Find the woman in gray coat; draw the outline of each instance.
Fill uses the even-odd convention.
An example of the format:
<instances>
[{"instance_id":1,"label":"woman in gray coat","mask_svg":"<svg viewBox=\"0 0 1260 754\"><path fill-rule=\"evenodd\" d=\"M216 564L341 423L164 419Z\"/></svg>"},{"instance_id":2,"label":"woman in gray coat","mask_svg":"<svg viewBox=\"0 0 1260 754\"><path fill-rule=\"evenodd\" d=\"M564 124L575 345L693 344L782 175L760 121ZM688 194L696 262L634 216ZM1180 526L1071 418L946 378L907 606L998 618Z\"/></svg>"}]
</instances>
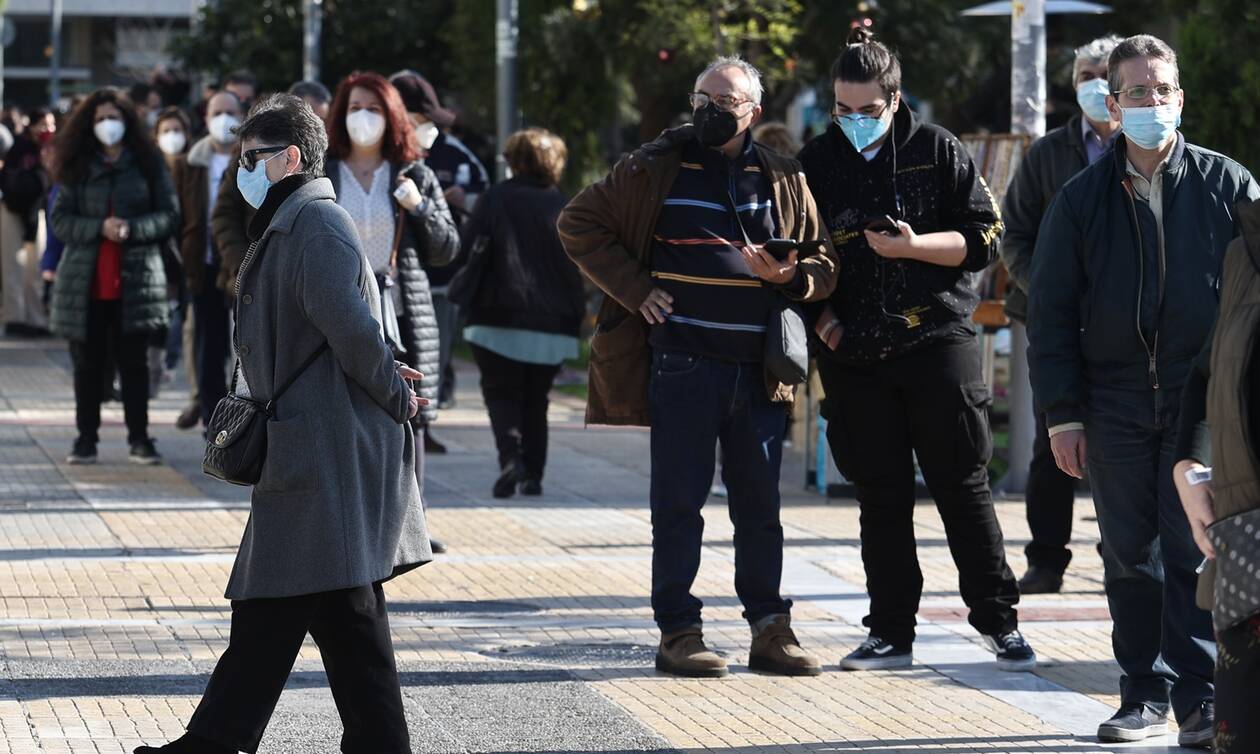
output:
<instances>
[{"instance_id":1,"label":"woman in gray coat","mask_svg":"<svg viewBox=\"0 0 1260 754\"><path fill-rule=\"evenodd\" d=\"M395 362L381 335L379 294L348 214L337 205L330 181L322 177L327 141L322 123L300 98L279 94L259 103L238 130L242 151L238 185L244 198L259 210L248 230L253 241L236 280L237 393L265 400L313 354L320 354L275 404L275 415L268 425L266 462L253 492L251 516L226 590L233 607L230 642L183 737L161 748L140 747L136 754L211 754L255 751L307 632L319 647L345 729L342 752L411 752L381 583L432 559L414 472L414 436L405 425L424 403L408 384L422 375Z\"/></svg>"}]
</instances>

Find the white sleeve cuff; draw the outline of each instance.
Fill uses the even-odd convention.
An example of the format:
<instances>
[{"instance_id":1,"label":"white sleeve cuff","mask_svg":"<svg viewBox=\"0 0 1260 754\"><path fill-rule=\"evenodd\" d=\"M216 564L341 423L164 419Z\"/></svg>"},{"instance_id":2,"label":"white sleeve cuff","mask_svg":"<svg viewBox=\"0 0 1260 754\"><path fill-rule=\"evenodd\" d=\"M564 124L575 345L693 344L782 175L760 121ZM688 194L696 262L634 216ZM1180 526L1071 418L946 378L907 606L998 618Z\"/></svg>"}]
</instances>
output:
<instances>
[{"instance_id":1,"label":"white sleeve cuff","mask_svg":"<svg viewBox=\"0 0 1260 754\"><path fill-rule=\"evenodd\" d=\"M1070 431L1083 431L1085 428L1083 422L1071 422L1057 425L1048 428L1048 433L1049 437L1053 437L1058 434Z\"/></svg>"}]
</instances>

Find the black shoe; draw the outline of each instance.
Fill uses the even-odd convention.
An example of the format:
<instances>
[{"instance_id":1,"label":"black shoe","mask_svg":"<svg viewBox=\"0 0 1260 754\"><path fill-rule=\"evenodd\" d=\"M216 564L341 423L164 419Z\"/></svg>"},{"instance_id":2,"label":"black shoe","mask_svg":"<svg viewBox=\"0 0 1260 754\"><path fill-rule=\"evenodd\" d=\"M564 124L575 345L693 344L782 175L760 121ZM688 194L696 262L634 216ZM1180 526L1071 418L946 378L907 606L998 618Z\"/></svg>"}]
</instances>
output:
<instances>
[{"instance_id":1,"label":"black shoe","mask_svg":"<svg viewBox=\"0 0 1260 754\"><path fill-rule=\"evenodd\" d=\"M447 552L447 548L443 542L431 537L429 541L431 550L435 554L443 554Z\"/></svg>"},{"instance_id":2,"label":"black shoe","mask_svg":"<svg viewBox=\"0 0 1260 754\"><path fill-rule=\"evenodd\" d=\"M523 475L519 464L514 462L504 467L499 477L496 481L493 487L493 496L496 498L509 498L516 494L518 485L520 484Z\"/></svg>"},{"instance_id":3,"label":"black shoe","mask_svg":"<svg viewBox=\"0 0 1260 754\"><path fill-rule=\"evenodd\" d=\"M447 446L435 438L426 426L423 436L424 448L426 454L436 455L445 454L448 452Z\"/></svg>"},{"instance_id":4,"label":"black shoe","mask_svg":"<svg viewBox=\"0 0 1260 754\"><path fill-rule=\"evenodd\" d=\"M1203 701L1179 727L1178 738L1178 745L1182 747L1212 750L1213 746L1214 736L1214 701Z\"/></svg>"},{"instance_id":5,"label":"black shoe","mask_svg":"<svg viewBox=\"0 0 1260 754\"><path fill-rule=\"evenodd\" d=\"M201 410L200 406L193 404L185 408L176 419L175 423L175 427L181 430L186 430L194 428L201 420Z\"/></svg>"},{"instance_id":6,"label":"black shoe","mask_svg":"<svg viewBox=\"0 0 1260 754\"><path fill-rule=\"evenodd\" d=\"M1023 595L1059 593L1062 587L1063 581L1062 573L1043 566L1031 565L1023 577L1019 580L1018 585L1021 594Z\"/></svg>"},{"instance_id":7,"label":"black shoe","mask_svg":"<svg viewBox=\"0 0 1260 754\"><path fill-rule=\"evenodd\" d=\"M1158 713L1141 704L1123 705L1114 716L1099 727L1097 734L1099 741L1106 743L1132 742L1166 734L1168 729L1166 715Z\"/></svg>"},{"instance_id":8,"label":"black shoe","mask_svg":"<svg viewBox=\"0 0 1260 754\"><path fill-rule=\"evenodd\" d=\"M140 465L157 465L161 463L161 456L157 453L152 439L146 439L132 444L129 459L132 463Z\"/></svg>"},{"instance_id":9,"label":"black shoe","mask_svg":"<svg viewBox=\"0 0 1260 754\"><path fill-rule=\"evenodd\" d=\"M520 485L520 494L527 496L541 496L543 491L540 479L534 478L525 478Z\"/></svg>"},{"instance_id":10,"label":"black shoe","mask_svg":"<svg viewBox=\"0 0 1260 754\"><path fill-rule=\"evenodd\" d=\"M80 439L75 442L71 453L67 456L66 460L67 464L74 465L84 465L95 464L97 461L97 453L96 444L85 440Z\"/></svg>"},{"instance_id":11,"label":"black shoe","mask_svg":"<svg viewBox=\"0 0 1260 754\"><path fill-rule=\"evenodd\" d=\"M237 750L196 736L191 733L187 733L177 740L160 747L141 746L133 750L135 754L237 754Z\"/></svg>"},{"instance_id":12,"label":"black shoe","mask_svg":"<svg viewBox=\"0 0 1260 754\"><path fill-rule=\"evenodd\" d=\"M852 652L841 660L840 665L843 670L872 670L910 667L913 663L912 649L910 646L898 647L872 634L868 639Z\"/></svg>"},{"instance_id":13,"label":"black shoe","mask_svg":"<svg viewBox=\"0 0 1260 754\"><path fill-rule=\"evenodd\" d=\"M983 635L984 642L989 649L995 652L999 669L1013 672L1030 671L1036 667L1037 661L1035 653L1019 631L1014 630L1004 634Z\"/></svg>"}]
</instances>

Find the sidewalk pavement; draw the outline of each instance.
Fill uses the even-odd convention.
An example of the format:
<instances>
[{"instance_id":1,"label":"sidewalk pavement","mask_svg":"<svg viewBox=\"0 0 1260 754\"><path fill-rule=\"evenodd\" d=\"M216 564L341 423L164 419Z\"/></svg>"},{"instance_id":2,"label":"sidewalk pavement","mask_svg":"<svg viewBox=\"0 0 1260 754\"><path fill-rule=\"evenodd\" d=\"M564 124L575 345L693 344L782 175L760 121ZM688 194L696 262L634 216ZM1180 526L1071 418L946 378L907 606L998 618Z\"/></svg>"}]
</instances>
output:
<instances>
[{"instance_id":1,"label":"sidewalk pavement","mask_svg":"<svg viewBox=\"0 0 1260 754\"><path fill-rule=\"evenodd\" d=\"M917 511L916 532L926 585L913 670L845 674L836 665L866 635L859 622L866 611L856 506L850 501L827 501L803 489L798 468L784 474L785 592L795 600L794 625L805 646L823 657L826 672L818 678L786 679L750 673L746 666L749 633L733 591L732 530L721 500L710 500L703 566L694 592L705 600L706 636L733 664L733 675L717 681L659 677L651 667L657 634L651 621L648 433L633 429L583 428L581 403L558 395L552 409L552 450L543 498L493 500L489 489L497 474L491 437L471 366L461 365L457 409L443 412L435 429L452 452L429 459L430 527L451 552L386 586L415 752L929 752L1034 752L1038 754L1178 751L1173 741L1103 748L1091 736L1119 701L1091 502L1078 500L1074 561L1061 595L1026 598L1021 605L1021 626L1043 661L1036 674L1002 674L967 623L939 517L927 501ZM58 341L0 341L0 752L120 752L178 737L228 636L229 605L221 596L248 511L248 493L200 474L201 435L171 426L186 400L177 377L151 405L153 433L168 464L153 469L128 465L119 405L106 408L99 466L68 466L63 462L75 436L68 355ZM340 726L316 648L307 642L260 752L337 752ZM1022 573L1027 530L1021 501L998 504L1013 569Z\"/></svg>"}]
</instances>

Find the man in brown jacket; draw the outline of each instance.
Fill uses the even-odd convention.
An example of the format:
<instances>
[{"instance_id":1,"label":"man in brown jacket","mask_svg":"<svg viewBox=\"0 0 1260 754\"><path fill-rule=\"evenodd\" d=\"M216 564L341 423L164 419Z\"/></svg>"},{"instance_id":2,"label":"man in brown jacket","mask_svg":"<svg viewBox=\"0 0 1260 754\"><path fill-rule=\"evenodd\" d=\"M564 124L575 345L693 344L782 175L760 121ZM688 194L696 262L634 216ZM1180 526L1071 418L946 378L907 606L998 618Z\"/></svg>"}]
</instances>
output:
<instances>
[{"instance_id":1,"label":"man in brown jacket","mask_svg":"<svg viewBox=\"0 0 1260 754\"><path fill-rule=\"evenodd\" d=\"M727 673L725 661L703 645L700 602L690 591L699 566L703 521L700 512L712 483L716 444L721 443L730 514L735 527L735 585L754 635L748 664L753 670L789 675L818 675L821 665L801 649L790 626L790 601L780 597L783 545L778 485L786 414L795 390L769 376L763 364L766 327L779 294L798 301L824 300L834 288L837 262L798 163L752 142L750 127L760 118L762 89L758 72L744 60L720 57L702 73L691 96L695 123L666 132L621 161L606 178L582 191L563 212L557 224L568 255L607 294L592 344L589 423L651 425L653 556L652 606L662 637L655 665L663 672L690 677L717 677ZM822 252L800 260L795 250L778 259L763 246L771 237L822 242Z\"/></svg>"},{"instance_id":2,"label":"man in brown jacket","mask_svg":"<svg viewBox=\"0 0 1260 754\"><path fill-rule=\"evenodd\" d=\"M210 230L210 217L215 207L223 177L236 161L236 135L232 132L243 116L240 100L232 93L223 91L208 100L206 114L209 133L175 161L172 176L180 201L182 222L179 237L181 255L194 310L196 362L201 421L207 425L217 403L226 393L226 364L230 357L230 298L224 291L234 280L235 266L228 265Z\"/></svg>"}]
</instances>

